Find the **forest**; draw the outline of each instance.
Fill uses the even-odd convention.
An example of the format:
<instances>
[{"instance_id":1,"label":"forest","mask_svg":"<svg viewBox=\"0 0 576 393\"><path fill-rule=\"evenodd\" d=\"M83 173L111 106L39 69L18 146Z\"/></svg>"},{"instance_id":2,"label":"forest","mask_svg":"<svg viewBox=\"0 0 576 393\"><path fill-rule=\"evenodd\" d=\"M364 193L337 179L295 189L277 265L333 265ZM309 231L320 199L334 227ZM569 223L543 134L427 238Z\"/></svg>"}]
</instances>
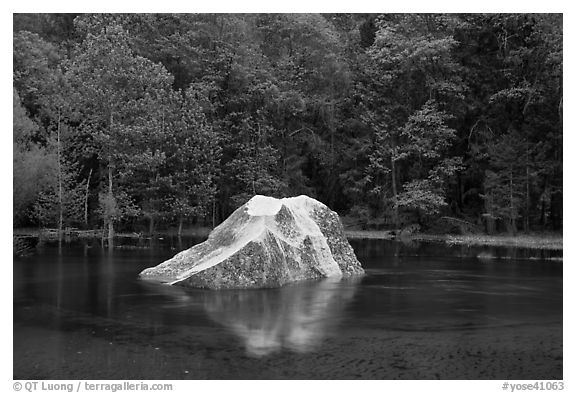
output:
<instances>
[{"instance_id":1,"label":"forest","mask_svg":"<svg viewBox=\"0 0 576 393\"><path fill-rule=\"evenodd\" d=\"M305 194L317 199L339 213L345 224L364 229L413 229L440 234L465 228L490 234L562 231L563 169L563 17L557 14L13 14L13 227L104 229L109 237L121 232L154 233L161 229L215 226L255 194L281 197Z\"/></svg>"}]
</instances>

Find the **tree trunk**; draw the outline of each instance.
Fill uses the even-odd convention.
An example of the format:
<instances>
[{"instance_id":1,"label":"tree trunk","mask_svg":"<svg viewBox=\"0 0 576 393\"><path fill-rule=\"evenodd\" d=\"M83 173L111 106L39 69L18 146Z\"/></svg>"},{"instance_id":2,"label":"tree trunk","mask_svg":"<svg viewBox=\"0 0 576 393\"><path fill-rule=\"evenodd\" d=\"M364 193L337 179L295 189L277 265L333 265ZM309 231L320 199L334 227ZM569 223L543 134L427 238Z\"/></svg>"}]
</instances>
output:
<instances>
[{"instance_id":1,"label":"tree trunk","mask_svg":"<svg viewBox=\"0 0 576 393\"><path fill-rule=\"evenodd\" d=\"M546 199L545 197L548 185L547 177L545 177L541 195L540 197L541 201L540 208L541 209L540 214L540 225L541 229L545 229L546 227L547 222L546 217Z\"/></svg>"},{"instance_id":2,"label":"tree trunk","mask_svg":"<svg viewBox=\"0 0 576 393\"><path fill-rule=\"evenodd\" d=\"M510 202L509 223L509 229L508 229L515 237L516 233L516 224L514 216L514 211L513 190L513 180L512 173L510 173L509 178L509 194Z\"/></svg>"},{"instance_id":3,"label":"tree trunk","mask_svg":"<svg viewBox=\"0 0 576 393\"><path fill-rule=\"evenodd\" d=\"M492 193L490 190L487 194L486 198L484 200L484 206L486 214L485 216L486 224L486 231L488 235L490 235L494 233L495 227L495 223L492 212L492 202L493 198Z\"/></svg>"},{"instance_id":4,"label":"tree trunk","mask_svg":"<svg viewBox=\"0 0 576 393\"><path fill-rule=\"evenodd\" d=\"M398 228L399 224L398 215L397 198L396 175L396 170L395 165L394 154L393 152L391 159L391 175L392 189L394 202L393 209L393 223L396 229Z\"/></svg>"},{"instance_id":5,"label":"tree trunk","mask_svg":"<svg viewBox=\"0 0 576 393\"><path fill-rule=\"evenodd\" d=\"M152 213L149 218L149 235L152 236L154 235L154 227L155 223L154 216Z\"/></svg>"},{"instance_id":6,"label":"tree trunk","mask_svg":"<svg viewBox=\"0 0 576 393\"><path fill-rule=\"evenodd\" d=\"M559 92L560 98L558 106L558 121L559 119L558 135L555 141L555 153L554 151L555 160L558 164L553 167L550 188L550 221L553 230L561 230L563 225L562 219L563 213L563 178L562 174L563 152L563 107L562 86L563 78L561 77L559 82Z\"/></svg>"},{"instance_id":7,"label":"tree trunk","mask_svg":"<svg viewBox=\"0 0 576 393\"><path fill-rule=\"evenodd\" d=\"M114 201L113 188L113 180L112 157L109 153L108 162L108 183L109 203L113 203L111 202ZM108 246L113 248L114 236L114 226L112 212L108 212L109 215L108 220ZM110 133L112 136L113 126L113 115L111 110L110 115Z\"/></svg>"},{"instance_id":8,"label":"tree trunk","mask_svg":"<svg viewBox=\"0 0 576 393\"><path fill-rule=\"evenodd\" d=\"M509 175L509 209L510 207L509 215L509 219L508 232L511 232L513 223L513 203L512 184L513 184L511 175Z\"/></svg>"},{"instance_id":9,"label":"tree trunk","mask_svg":"<svg viewBox=\"0 0 576 393\"><path fill-rule=\"evenodd\" d=\"M525 208L524 227L524 231L527 232L529 231L530 206L529 191L529 169L527 164L526 167L526 197L525 195L526 203Z\"/></svg>"},{"instance_id":10,"label":"tree trunk","mask_svg":"<svg viewBox=\"0 0 576 393\"><path fill-rule=\"evenodd\" d=\"M561 191L556 188L558 187L553 187L551 192L550 203L550 220L553 230L557 231L561 229L562 225L561 226L562 208L562 195ZM556 178L558 171L553 171Z\"/></svg>"},{"instance_id":11,"label":"tree trunk","mask_svg":"<svg viewBox=\"0 0 576 393\"><path fill-rule=\"evenodd\" d=\"M559 120L559 135L556 142L556 161L560 164L554 168L553 177L554 186L552 188L550 203L552 226L554 230L561 230L563 226L563 173L562 175L563 169L562 165L563 161L563 106L562 89L560 89L560 99L558 108ZM562 76L560 82L560 86L562 86Z\"/></svg>"},{"instance_id":12,"label":"tree trunk","mask_svg":"<svg viewBox=\"0 0 576 393\"><path fill-rule=\"evenodd\" d=\"M461 214L460 213L463 209L463 204L464 186L464 182L462 181L462 177L460 173L457 174L458 184L458 204L457 202L459 212L457 213Z\"/></svg>"},{"instance_id":13,"label":"tree trunk","mask_svg":"<svg viewBox=\"0 0 576 393\"><path fill-rule=\"evenodd\" d=\"M334 128L331 124L330 129L330 157L331 173L333 172L334 166L334 137L335 133Z\"/></svg>"},{"instance_id":14,"label":"tree trunk","mask_svg":"<svg viewBox=\"0 0 576 393\"><path fill-rule=\"evenodd\" d=\"M59 241L63 240L62 239L63 223L63 194L62 179L61 156L61 117L60 108L58 109L57 138L57 149L58 171L58 194L59 212L58 233Z\"/></svg>"},{"instance_id":15,"label":"tree trunk","mask_svg":"<svg viewBox=\"0 0 576 393\"><path fill-rule=\"evenodd\" d=\"M178 235L179 239L180 238L182 234L183 222L184 219L183 216L180 216L179 218Z\"/></svg>"},{"instance_id":16,"label":"tree trunk","mask_svg":"<svg viewBox=\"0 0 576 393\"><path fill-rule=\"evenodd\" d=\"M108 212L109 215L108 220L108 245L109 247L113 247L114 235L114 227L113 218L111 212ZM108 190L110 201L114 200L113 199L113 173L112 168L110 162L109 164L108 170L109 190Z\"/></svg>"},{"instance_id":17,"label":"tree trunk","mask_svg":"<svg viewBox=\"0 0 576 393\"><path fill-rule=\"evenodd\" d=\"M215 204L215 197L212 202L212 228L215 228L216 215Z\"/></svg>"},{"instance_id":18,"label":"tree trunk","mask_svg":"<svg viewBox=\"0 0 576 393\"><path fill-rule=\"evenodd\" d=\"M540 225L541 229L544 229L546 226L546 207L545 200L543 197L541 202L540 221Z\"/></svg>"},{"instance_id":19,"label":"tree trunk","mask_svg":"<svg viewBox=\"0 0 576 393\"><path fill-rule=\"evenodd\" d=\"M88 228L88 208L89 190L89 186L93 169L91 167L89 174L86 185L85 199L84 210L84 219L85 227Z\"/></svg>"},{"instance_id":20,"label":"tree trunk","mask_svg":"<svg viewBox=\"0 0 576 393\"><path fill-rule=\"evenodd\" d=\"M329 195L330 207L334 209L335 207L336 190L337 182L336 178L334 175L335 171L334 167L335 161L335 156L334 141L335 137L334 114L334 104L330 102L328 109L330 136L330 191Z\"/></svg>"}]
</instances>

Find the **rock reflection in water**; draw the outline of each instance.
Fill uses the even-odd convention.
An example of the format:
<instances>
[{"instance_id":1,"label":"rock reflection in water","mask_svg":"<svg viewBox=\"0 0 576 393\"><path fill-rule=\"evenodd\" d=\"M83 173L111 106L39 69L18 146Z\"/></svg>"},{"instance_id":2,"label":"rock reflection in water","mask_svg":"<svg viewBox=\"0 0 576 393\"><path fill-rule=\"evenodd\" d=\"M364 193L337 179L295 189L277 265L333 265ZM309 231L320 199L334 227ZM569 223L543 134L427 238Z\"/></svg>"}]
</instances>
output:
<instances>
[{"instance_id":1,"label":"rock reflection in water","mask_svg":"<svg viewBox=\"0 0 576 393\"><path fill-rule=\"evenodd\" d=\"M216 291L209 290L191 291L181 288L155 288L176 297L178 303L187 307L197 307L201 304L208 317L224 326L243 341L248 355L259 357L269 355L284 349L301 353L310 351L320 345L327 333L337 325L346 306L354 296L357 286L363 277L340 278L336 277L317 281L305 282L273 289L230 290Z\"/></svg>"},{"instance_id":2,"label":"rock reflection in water","mask_svg":"<svg viewBox=\"0 0 576 393\"><path fill-rule=\"evenodd\" d=\"M255 356L264 356L285 348L298 352L306 352L317 346L330 328L336 324L346 304L352 299L358 279L345 279L337 278L288 286L276 289L211 292L205 298L204 307L211 318L227 327L237 335L243 339L248 353Z\"/></svg>"}]
</instances>

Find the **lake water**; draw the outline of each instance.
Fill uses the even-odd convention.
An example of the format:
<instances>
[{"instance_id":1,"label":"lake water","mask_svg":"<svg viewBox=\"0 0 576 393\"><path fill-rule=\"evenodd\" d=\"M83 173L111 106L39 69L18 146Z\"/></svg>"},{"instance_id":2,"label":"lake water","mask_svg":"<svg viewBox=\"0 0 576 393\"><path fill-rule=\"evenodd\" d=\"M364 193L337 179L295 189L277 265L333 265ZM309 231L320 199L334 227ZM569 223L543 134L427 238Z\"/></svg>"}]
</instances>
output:
<instances>
[{"instance_id":1,"label":"lake water","mask_svg":"<svg viewBox=\"0 0 576 393\"><path fill-rule=\"evenodd\" d=\"M356 240L350 241L367 274L361 278L308 282L277 289L210 291L166 286L141 281L136 277L140 271L168 259L178 251L195 243L199 239L167 239L127 244L111 251L98 247L98 243L40 247L34 255L13 260L14 379L532 379L562 379L562 291L563 287L561 253L497 248L451 247L428 243L404 243L380 240Z\"/></svg>"}]
</instances>

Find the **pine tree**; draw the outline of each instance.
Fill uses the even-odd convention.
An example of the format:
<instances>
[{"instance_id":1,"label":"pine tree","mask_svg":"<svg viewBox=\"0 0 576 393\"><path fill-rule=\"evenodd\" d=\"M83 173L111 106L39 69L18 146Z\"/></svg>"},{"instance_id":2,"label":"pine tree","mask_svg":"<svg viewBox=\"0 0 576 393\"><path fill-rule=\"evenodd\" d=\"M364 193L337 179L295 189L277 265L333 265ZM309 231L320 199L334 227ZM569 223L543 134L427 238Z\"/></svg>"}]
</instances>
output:
<instances>
[{"instance_id":1,"label":"pine tree","mask_svg":"<svg viewBox=\"0 0 576 393\"><path fill-rule=\"evenodd\" d=\"M137 214L139 209L128 189L155 178L154 172L166 160L157 143L162 137L162 120L157 110L170 88L172 79L164 68L144 58L134 55L130 45L130 38L124 29L116 24L108 24L105 17L76 20L78 24L89 25L88 32L69 67L66 76L74 93L71 98L82 121L80 127L82 132L91 136L101 162L106 169L106 191L100 194L100 210L105 224L108 228L108 240L111 244L114 236L114 223L126 216ZM148 174L143 179L140 172Z\"/></svg>"}]
</instances>

